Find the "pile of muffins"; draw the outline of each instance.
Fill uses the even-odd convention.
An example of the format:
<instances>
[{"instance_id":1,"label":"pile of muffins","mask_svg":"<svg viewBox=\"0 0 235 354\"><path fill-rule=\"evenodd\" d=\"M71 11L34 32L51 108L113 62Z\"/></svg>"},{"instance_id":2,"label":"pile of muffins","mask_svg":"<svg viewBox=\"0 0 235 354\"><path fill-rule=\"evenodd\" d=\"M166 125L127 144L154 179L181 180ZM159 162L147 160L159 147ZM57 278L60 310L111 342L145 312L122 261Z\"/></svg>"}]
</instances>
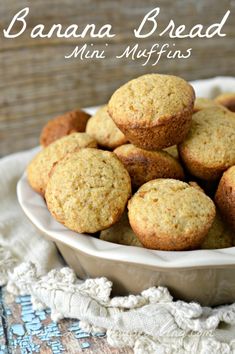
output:
<instances>
[{"instance_id":1,"label":"pile of muffins","mask_svg":"<svg viewBox=\"0 0 235 354\"><path fill-rule=\"evenodd\" d=\"M181 78L175 76L155 74L148 74L135 79L127 83L114 92L107 105L103 106L91 117L81 110L70 112L48 122L42 130L40 141L42 148L30 163L27 169L27 175L29 183L33 189L44 197L49 210L53 217L68 228L79 233L93 234L105 241L153 249L170 251L200 249L207 249L231 247L235 244L235 94L222 94L214 100L197 98L191 85Z\"/></svg>"}]
</instances>

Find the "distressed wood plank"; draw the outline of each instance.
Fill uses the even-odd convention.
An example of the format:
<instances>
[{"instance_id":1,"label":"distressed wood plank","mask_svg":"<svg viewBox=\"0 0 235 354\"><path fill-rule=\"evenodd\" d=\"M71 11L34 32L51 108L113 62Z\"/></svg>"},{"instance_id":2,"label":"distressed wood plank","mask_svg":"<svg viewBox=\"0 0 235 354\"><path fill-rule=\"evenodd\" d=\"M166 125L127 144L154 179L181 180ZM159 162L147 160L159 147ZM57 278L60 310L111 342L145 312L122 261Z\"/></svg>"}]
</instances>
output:
<instances>
[{"instance_id":1,"label":"distressed wood plank","mask_svg":"<svg viewBox=\"0 0 235 354\"><path fill-rule=\"evenodd\" d=\"M3 354L8 354L8 349L5 336L4 334L4 330L3 325L4 327L3 319L4 318L0 317L0 353Z\"/></svg>"},{"instance_id":2,"label":"distressed wood plank","mask_svg":"<svg viewBox=\"0 0 235 354\"><path fill-rule=\"evenodd\" d=\"M20 354L30 352L48 354L57 354L61 353L76 354L86 353L87 354L130 354L134 352L129 348L124 348L119 350L108 345L105 337L97 336L93 336L88 333L85 333L80 329L78 320L63 320L58 323L51 322L49 310L41 311L33 311L29 296L23 296L15 297L8 293L3 288L2 305L4 309L6 328L8 339L8 348L11 353L16 354ZM1 347L1 335L0 337L0 349Z\"/></svg>"},{"instance_id":3,"label":"distressed wood plank","mask_svg":"<svg viewBox=\"0 0 235 354\"><path fill-rule=\"evenodd\" d=\"M148 72L158 72L175 74L191 80L219 75L235 75L234 63L235 49L234 43L235 31L233 11L235 7L234 1L222 0L215 5L214 0L201 0L195 1L177 0L173 2L169 0L149 0L145 3L141 0L121 1L99 0L52 0L49 7L47 0L27 1L8 0L0 3L0 31L7 27L15 13L26 6L30 6L30 13L27 20L27 29L21 37L13 39L0 38L0 155L31 147L38 144L38 136L42 127L48 119L66 111L81 106L90 106L105 103L115 89L128 80ZM189 28L198 23L208 26L220 20L229 8L232 12L224 28L227 36L222 38L183 40L169 40L167 36L159 37L154 35L149 38L137 40L133 34L133 29L139 25L145 14L156 6L160 6L161 10L159 17L159 32L165 28L172 17L177 25L184 24ZM68 39L52 37L51 39L30 39L30 32L37 23L43 23L48 30L54 23L61 23L64 28L73 23L77 24L81 30L89 23L95 23L97 28L106 23L112 24L116 37L109 39L93 39L87 36L83 39ZM168 42L171 49L180 49L183 53L188 47L193 47L191 58L183 60L162 58L156 66L151 66L157 58L153 55L147 66L142 66L143 60L117 59L116 55L120 54L129 45L139 44L141 49L149 49L156 41L160 46ZM64 55L70 53L76 45L80 46L86 43L89 45L93 43L95 48L102 50L107 42L106 59L99 60L95 59L84 60L76 59L64 59Z\"/></svg>"},{"instance_id":4,"label":"distressed wood plank","mask_svg":"<svg viewBox=\"0 0 235 354\"><path fill-rule=\"evenodd\" d=\"M2 291L0 287L0 353L2 354L6 354L8 353L7 344L7 339L5 335L5 315L3 306Z\"/></svg>"}]
</instances>

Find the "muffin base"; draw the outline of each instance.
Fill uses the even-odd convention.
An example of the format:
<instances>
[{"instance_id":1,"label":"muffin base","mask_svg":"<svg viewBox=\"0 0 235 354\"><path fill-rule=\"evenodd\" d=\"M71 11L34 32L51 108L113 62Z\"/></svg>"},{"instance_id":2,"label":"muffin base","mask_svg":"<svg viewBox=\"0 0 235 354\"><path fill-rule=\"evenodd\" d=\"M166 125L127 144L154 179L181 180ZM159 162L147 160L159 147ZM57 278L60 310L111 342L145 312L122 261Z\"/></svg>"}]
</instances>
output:
<instances>
[{"instance_id":1,"label":"muffin base","mask_svg":"<svg viewBox=\"0 0 235 354\"><path fill-rule=\"evenodd\" d=\"M198 249L206 237L211 226L209 223L200 234L194 234L182 236L180 242L178 240L174 243L172 238L168 235L158 234L155 231L151 234L146 234L146 232L130 221L131 227L141 243L145 248L158 250L171 251L178 251Z\"/></svg>"},{"instance_id":2,"label":"muffin base","mask_svg":"<svg viewBox=\"0 0 235 354\"><path fill-rule=\"evenodd\" d=\"M166 148L173 145L176 145L182 142L186 136L190 128L191 123L192 113L187 111L187 113L183 114L178 114L164 119L164 122L160 123L150 124L143 127L143 125L139 126L138 123L130 125L130 124L127 125L121 124L115 121L116 124L119 128L124 134L130 142L136 146L146 150L154 150Z\"/></svg>"},{"instance_id":3,"label":"muffin base","mask_svg":"<svg viewBox=\"0 0 235 354\"><path fill-rule=\"evenodd\" d=\"M223 173L229 166L222 165L218 166L208 166L204 165L195 159L191 157L189 153L187 148L183 148L180 144L178 147L179 154L184 165L186 170L190 172L189 173L198 178L205 181L215 181L219 180L219 179Z\"/></svg>"}]
</instances>

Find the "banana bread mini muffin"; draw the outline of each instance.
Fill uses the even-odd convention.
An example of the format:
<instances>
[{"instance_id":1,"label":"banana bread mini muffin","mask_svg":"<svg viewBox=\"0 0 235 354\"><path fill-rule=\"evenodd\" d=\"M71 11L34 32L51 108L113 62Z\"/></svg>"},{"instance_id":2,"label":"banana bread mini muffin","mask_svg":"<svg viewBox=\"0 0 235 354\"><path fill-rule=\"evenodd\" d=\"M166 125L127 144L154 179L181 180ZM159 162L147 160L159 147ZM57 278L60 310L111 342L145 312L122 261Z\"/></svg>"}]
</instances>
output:
<instances>
[{"instance_id":1,"label":"banana bread mini muffin","mask_svg":"<svg viewBox=\"0 0 235 354\"><path fill-rule=\"evenodd\" d=\"M81 110L74 111L68 112L51 120L43 127L40 138L40 143L44 148L56 140L62 137L70 134L74 132L84 132L86 127L87 122L90 116L89 114Z\"/></svg>"},{"instance_id":2,"label":"banana bread mini muffin","mask_svg":"<svg viewBox=\"0 0 235 354\"><path fill-rule=\"evenodd\" d=\"M215 98L215 102L218 104L222 105L229 109L230 111L235 112L235 93L223 93Z\"/></svg>"},{"instance_id":3,"label":"banana bread mini muffin","mask_svg":"<svg viewBox=\"0 0 235 354\"><path fill-rule=\"evenodd\" d=\"M219 107L211 107L198 112L193 115L192 125L189 133L183 143L178 146L180 155L187 168L191 174L203 180L210 180L210 181L219 179L222 173L230 166L235 164L235 118L232 112Z\"/></svg>"},{"instance_id":4,"label":"banana bread mini muffin","mask_svg":"<svg viewBox=\"0 0 235 354\"><path fill-rule=\"evenodd\" d=\"M105 230L101 231L100 235L100 239L106 241L119 244L131 246L143 247L131 228L129 222L128 217L126 212L125 211L121 219L115 224L111 227Z\"/></svg>"},{"instance_id":5,"label":"banana bread mini muffin","mask_svg":"<svg viewBox=\"0 0 235 354\"><path fill-rule=\"evenodd\" d=\"M86 148L72 153L68 155L57 164L51 176L46 189L45 197L49 210L56 220L60 222L70 229L82 233L94 233L105 229L111 226L119 220L125 208L127 201L131 194L131 185L130 176L122 164L113 152L104 151L96 149Z\"/></svg>"},{"instance_id":6,"label":"banana bread mini muffin","mask_svg":"<svg viewBox=\"0 0 235 354\"><path fill-rule=\"evenodd\" d=\"M149 151L141 149L131 144L127 144L119 147L114 150L114 152L122 162L126 168L130 175L133 187L139 187L143 184L151 180L158 178L167 178L184 179L184 173L182 168L178 161L166 152L161 150L157 151Z\"/></svg>"},{"instance_id":7,"label":"banana bread mini muffin","mask_svg":"<svg viewBox=\"0 0 235 354\"><path fill-rule=\"evenodd\" d=\"M204 240L200 246L201 249L215 249L231 247L233 246L233 233L229 227L228 226L222 219L220 214L218 210L216 210L216 215L212 225L209 231ZM204 193L205 193L203 189L196 182L192 181L194 182L189 182L188 184L193 187Z\"/></svg>"},{"instance_id":8,"label":"banana bread mini muffin","mask_svg":"<svg viewBox=\"0 0 235 354\"><path fill-rule=\"evenodd\" d=\"M195 113L203 109L216 106L218 105L214 100L206 98L198 97L195 99L194 108L194 113Z\"/></svg>"},{"instance_id":9,"label":"banana bread mini muffin","mask_svg":"<svg viewBox=\"0 0 235 354\"><path fill-rule=\"evenodd\" d=\"M192 86L182 79L175 76L155 74L148 74L133 80L120 87L112 96L108 105L108 110L111 117L130 142L143 149L152 150L160 149L177 144L184 139L190 127L191 119L194 103L195 95Z\"/></svg>"},{"instance_id":10,"label":"banana bread mini muffin","mask_svg":"<svg viewBox=\"0 0 235 354\"><path fill-rule=\"evenodd\" d=\"M27 176L29 183L34 190L40 194L44 195L47 183L48 183L50 171L55 164L67 154L69 153L85 147L96 147L97 145L96 141L86 133L74 133L57 140L38 153L33 159L30 163L27 169Z\"/></svg>"},{"instance_id":11,"label":"banana bread mini muffin","mask_svg":"<svg viewBox=\"0 0 235 354\"><path fill-rule=\"evenodd\" d=\"M216 215L214 221L206 237L201 245L202 250L203 249L215 249L232 247L233 245L233 238L234 238L232 230L224 223L218 211L217 210Z\"/></svg>"},{"instance_id":12,"label":"banana bread mini muffin","mask_svg":"<svg viewBox=\"0 0 235 354\"><path fill-rule=\"evenodd\" d=\"M117 127L109 115L107 111L107 104L98 110L89 120L86 128L86 132L91 136L96 139L96 140L100 146L109 149L114 149L119 146L123 144L127 143L127 140L123 133Z\"/></svg>"},{"instance_id":13,"label":"banana bread mini muffin","mask_svg":"<svg viewBox=\"0 0 235 354\"><path fill-rule=\"evenodd\" d=\"M219 208L222 215L225 219L231 226L235 233L235 166L231 166L226 172L225 171L219 183L218 188L216 192L215 199L216 203Z\"/></svg>"},{"instance_id":14,"label":"banana bread mini muffin","mask_svg":"<svg viewBox=\"0 0 235 354\"><path fill-rule=\"evenodd\" d=\"M215 216L215 207L213 201L202 192L184 182L172 179L155 179L141 186L128 203L129 217L130 225L144 247L152 249L167 250L180 250L193 249L200 246L207 234L211 226Z\"/></svg>"}]
</instances>

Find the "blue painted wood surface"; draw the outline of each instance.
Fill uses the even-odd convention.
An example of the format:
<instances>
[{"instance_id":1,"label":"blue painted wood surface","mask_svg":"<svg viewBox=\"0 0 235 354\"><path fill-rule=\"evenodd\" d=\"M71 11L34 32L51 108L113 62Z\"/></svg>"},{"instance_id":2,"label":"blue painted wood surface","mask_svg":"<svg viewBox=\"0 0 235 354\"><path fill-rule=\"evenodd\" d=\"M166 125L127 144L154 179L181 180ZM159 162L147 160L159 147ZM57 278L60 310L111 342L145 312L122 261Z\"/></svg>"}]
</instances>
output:
<instances>
[{"instance_id":1,"label":"blue painted wood surface","mask_svg":"<svg viewBox=\"0 0 235 354\"><path fill-rule=\"evenodd\" d=\"M54 354L67 353L72 354L77 353L94 354L130 354L134 352L128 348L118 350L109 346L104 335L87 333L82 330L79 325L79 320L63 320L57 323L50 320L50 310L34 311L32 307L30 296L22 296L14 297L3 289L0 288L0 354L31 354L35 353Z\"/></svg>"}]
</instances>

